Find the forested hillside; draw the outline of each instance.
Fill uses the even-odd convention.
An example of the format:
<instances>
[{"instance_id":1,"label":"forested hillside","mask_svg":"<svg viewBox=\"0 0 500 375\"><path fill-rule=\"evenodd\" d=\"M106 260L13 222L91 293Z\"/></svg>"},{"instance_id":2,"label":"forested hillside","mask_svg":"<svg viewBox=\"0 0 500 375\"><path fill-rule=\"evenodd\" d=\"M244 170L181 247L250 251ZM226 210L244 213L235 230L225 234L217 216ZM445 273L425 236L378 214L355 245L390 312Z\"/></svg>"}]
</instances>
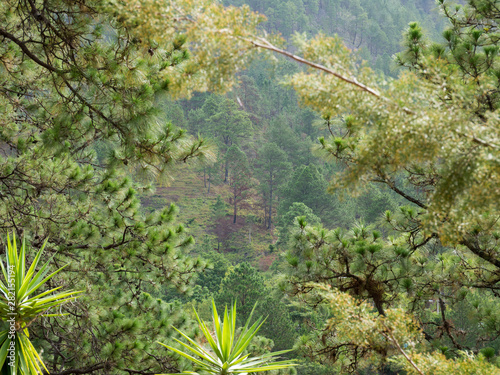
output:
<instances>
[{"instance_id":1,"label":"forested hillside","mask_svg":"<svg viewBox=\"0 0 500 375\"><path fill-rule=\"evenodd\" d=\"M498 203L500 196L500 58L500 0L287 0L129 0L6 0L0 3L0 218L3 278L0 284L0 366L6 374L151 374L166 373L232 375L268 371L270 375L403 374L500 374L500 234Z\"/></svg>"},{"instance_id":2,"label":"forested hillside","mask_svg":"<svg viewBox=\"0 0 500 375\"><path fill-rule=\"evenodd\" d=\"M274 341L276 349L291 348L296 340L312 340L309 329L316 327L321 335L321 312L304 310L291 304L291 300L279 291L283 287L282 274L288 267L295 268L302 262L306 262L306 276L302 275L298 279L318 280L310 271L317 266L314 259L305 261L296 251L307 243L315 249L318 233L308 232L300 238L296 228L297 220L303 231L307 225L320 226L321 230L333 229L334 242L352 241L354 248L347 251L361 254L359 272L379 272L379 266L394 273L398 257L406 258L403 250L397 250L393 266L386 263L385 255L375 261L363 253L375 254L383 245L377 243L379 237L407 228L403 218L413 218L419 208L404 192L385 188L381 184L369 183L356 198L337 190L327 189L349 164L343 160L335 163L321 157L317 138L326 138L342 129L342 119L329 119L300 104L294 91L279 84L290 74L297 73L302 67L280 57L274 66L263 59L255 62L238 76L239 84L225 96L211 94L196 95L192 100L164 103L168 119L186 129L193 135L202 135L217 147L217 163L183 170L177 174L169 187L158 188L154 199L157 209L163 200L174 200L181 209L181 217L198 240L195 251L215 262L214 270L206 270L197 285L196 306L206 305L211 298L226 305L235 299L246 317L251 306L258 301L260 314L269 316L269 324L264 325L263 334ZM263 25L268 33L278 33L290 42L295 32L306 33L310 37L322 32L327 35L338 34L360 64L363 59L380 74L394 77L401 73L401 66L394 60L397 53L405 48L403 32L411 21L419 21L428 39L440 40L446 21L433 1L225 1L226 5L240 6L246 4L267 18ZM393 365L362 364L362 354L353 354L347 343L313 346L313 340L297 346L302 355L318 358L318 362L307 360L297 370L299 374L337 374L340 369L357 369L357 374L399 373ZM466 333L465 326L479 318L471 316L470 308L459 298L440 329L437 322L433 345L449 357L455 348L469 348L471 337L478 333ZM425 319L435 320L447 308L441 299L428 296ZM479 346L485 353L497 353L500 342L492 336ZM341 366L330 368L321 364L329 355L321 351L330 349L335 362ZM432 245L430 252L446 258L446 252L439 243ZM409 275L401 276L404 289L416 288ZM415 194L410 184L402 182L403 176L396 177L407 194ZM342 231L353 230L352 238L343 237ZM374 305L383 313L382 305L372 296ZM446 324L456 324L457 326L447 332ZM339 277L334 270L331 275L332 281ZM344 286L345 291L358 286Z\"/></svg>"},{"instance_id":3,"label":"forested hillside","mask_svg":"<svg viewBox=\"0 0 500 375\"><path fill-rule=\"evenodd\" d=\"M440 16L434 0L419 0L415 1L397 0L377 0L371 1L357 0L353 1L333 0L292 0L288 1L254 0L249 1L235 0L225 0L224 4L239 6L246 3L254 10L266 15L267 21L263 24L268 32L278 32L288 40L297 32L306 33L311 36L320 32L328 35L339 34L350 49L359 50L360 55L386 74L393 74L396 67L392 62L391 56L401 50L401 40L402 32L410 22L417 21L429 32L429 36L433 38L438 37L444 23Z\"/></svg>"},{"instance_id":4,"label":"forested hillside","mask_svg":"<svg viewBox=\"0 0 500 375\"><path fill-rule=\"evenodd\" d=\"M402 202L396 194L381 190L375 185L359 199L328 194L326 190L329 182L342 166L325 163L312 152L318 138L329 134L324 122L318 114L305 107L299 105L294 91L278 84L285 75L297 72L300 67L281 58L276 67L263 60L255 62L239 76L239 85L226 95L226 99L208 94L199 95L189 101L162 103L167 113L166 118L194 135L201 134L217 146L217 164L197 169L188 169L172 181L170 187L158 189L155 197L147 200L155 207L161 207L162 197L175 201L181 208L181 217L188 223L196 237L212 243L211 248L224 249L232 253L238 249L243 250L243 259L261 258L260 262L267 267L275 257L271 250L285 242L287 229L292 223L295 214L311 212L330 228L339 226L347 228L360 219L368 224L376 221L385 210L394 209ZM296 32L340 34L345 42L359 52L359 59L366 59L376 69L393 76L397 67L390 56L402 49L402 31L410 20L420 20L436 34L443 21L433 3L428 1L407 4L384 2L341 2L329 1L308 3L296 2L249 2L252 9L265 14L268 20L262 24L269 33L277 32L289 38ZM230 168L240 168L235 164L227 165L238 147L243 152L248 171L238 171L241 181L227 182ZM192 182L194 178L198 180L197 194L190 185L191 195L179 194L187 188L180 181ZM349 42L348 30L357 32L361 43L355 46ZM371 39L366 35L375 35L368 27L376 27L384 36L379 40ZM225 203L228 217L221 217L221 202ZM291 212L292 203L303 203L300 207L295 205ZM242 2L227 2L238 7ZM241 207L240 218L235 214ZM203 190L198 187L203 179ZM263 158L269 161L262 165ZM233 147L228 157L229 147Z\"/></svg>"}]
</instances>

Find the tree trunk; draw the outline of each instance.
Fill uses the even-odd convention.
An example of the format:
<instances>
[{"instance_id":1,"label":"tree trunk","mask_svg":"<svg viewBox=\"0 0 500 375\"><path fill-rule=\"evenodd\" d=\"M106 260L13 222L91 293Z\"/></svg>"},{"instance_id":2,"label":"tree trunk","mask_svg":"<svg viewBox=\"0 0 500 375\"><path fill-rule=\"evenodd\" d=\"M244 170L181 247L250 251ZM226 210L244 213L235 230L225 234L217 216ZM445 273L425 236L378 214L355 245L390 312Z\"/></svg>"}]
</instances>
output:
<instances>
[{"instance_id":1,"label":"tree trunk","mask_svg":"<svg viewBox=\"0 0 500 375\"><path fill-rule=\"evenodd\" d=\"M226 152L225 159L225 166L224 164L225 172L224 183L227 183L228 179L228 165L227 152L230 147L232 143L229 138L224 138L224 143L226 147L226 149L225 154Z\"/></svg>"},{"instance_id":2,"label":"tree trunk","mask_svg":"<svg viewBox=\"0 0 500 375\"><path fill-rule=\"evenodd\" d=\"M267 223L267 229L271 229L272 212L272 203L270 203L269 206L268 216Z\"/></svg>"},{"instance_id":3,"label":"tree trunk","mask_svg":"<svg viewBox=\"0 0 500 375\"><path fill-rule=\"evenodd\" d=\"M210 194L211 180L211 173L209 170L208 177L208 187L207 194Z\"/></svg>"},{"instance_id":4,"label":"tree trunk","mask_svg":"<svg viewBox=\"0 0 500 375\"><path fill-rule=\"evenodd\" d=\"M271 173L270 184L270 193L269 204L269 208L268 225L267 229L271 229L272 217L272 208L273 190L273 182L272 175Z\"/></svg>"},{"instance_id":5,"label":"tree trunk","mask_svg":"<svg viewBox=\"0 0 500 375\"><path fill-rule=\"evenodd\" d=\"M204 167L203 171L204 173L204 177L203 175L204 179L204 185L205 189L207 187L206 184L206 167Z\"/></svg>"},{"instance_id":6,"label":"tree trunk","mask_svg":"<svg viewBox=\"0 0 500 375\"><path fill-rule=\"evenodd\" d=\"M228 179L228 161L226 157L225 166L225 172L224 183L227 183Z\"/></svg>"},{"instance_id":7,"label":"tree trunk","mask_svg":"<svg viewBox=\"0 0 500 375\"><path fill-rule=\"evenodd\" d=\"M235 196L234 203L234 208L233 215L234 213L233 223L236 223L237 215L237 201Z\"/></svg>"}]
</instances>

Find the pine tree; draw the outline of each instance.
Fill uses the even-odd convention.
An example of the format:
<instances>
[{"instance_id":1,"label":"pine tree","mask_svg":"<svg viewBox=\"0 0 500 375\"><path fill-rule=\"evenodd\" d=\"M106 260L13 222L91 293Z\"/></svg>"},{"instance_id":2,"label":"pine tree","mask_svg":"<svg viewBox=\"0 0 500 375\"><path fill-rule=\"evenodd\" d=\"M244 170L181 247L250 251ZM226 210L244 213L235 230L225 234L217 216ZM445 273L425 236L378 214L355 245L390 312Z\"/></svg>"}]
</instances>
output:
<instances>
[{"instance_id":1,"label":"pine tree","mask_svg":"<svg viewBox=\"0 0 500 375\"><path fill-rule=\"evenodd\" d=\"M243 322L247 320L256 302L263 300L267 294L265 287L263 276L253 267L251 267L248 263L244 262L230 269L221 283L219 291L215 297L215 301L218 306L222 306L229 305L236 302L239 318Z\"/></svg>"},{"instance_id":2,"label":"pine tree","mask_svg":"<svg viewBox=\"0 0 500 375\"><path fill-rule=\"evenodd\" d=\"M251 123L246 112L239 108L238 104L232 100L224 97L211 96L206 101L202 108L206 114L209 123L211 136L218 140L221 151L225 156L224 177L224 182L228 182L228 177L229 169L228 164L229 160L227 154L231 146L238 145L239 138L245 137L251 129Z\"/></svg>"},{"instance_id":3,"label":"pine tree","mask_svg":"<svg viewBox=\"0 0 500 375\"><path fill-rule=\"evenodd\" d=\"M227 223L226 219L228 206L223 200L219 194L211 208L212 210L213 232L215 234L217 241L217 250L219 253L220 249L221 242L225 242L227 234Z\"/></svg>"},{"instance_id":4,"label":"pine tree","mask_svg":"<svg viewBox=\"0 0 500 375\"><path fill-rule=\"evenodd\" d=\"M308 206L301 202L294 202L288 209L288 211L279 217L278 223L277 227L279 231L279 237L277 242L277 246L286 248L287 247L294 227L296 223L296 218L301 217L308 224L312 226L317 225L321 223L321 219L317 216L314 213Z\"/></svg>"},{"instance_id":5,"label":"pine tree","mask_svg":"<svg viewBox=\"0 0 500 375\"><path fill-rule=\"evenodd\" d=\"M258 125L262 124L263 111L262 106L263 102L262 98L262 94L260 93L259 88L253 78L246 75L240 76L240 83L238 87L233 90L236 96L237 102L241 104L246 112L249 114L249 117L254 125Z\"/></svg>"},{"instance_id":6,"label":"pine tree","mask_svg":"<svg viewBox=\"0 0 500 375\"><path fill-rule=\"evenodd\" d=\"M172 12L195 12L188 2L180 2L175 9L163 14L163 21L170 20L168 37L158 42L139 37L130 21L137 12L125 17L123 5L112 1L84 0L73 2L54 0L40 1L9 0L0 2L0 226L6 231L14 231L38 248L47 238L46 253L54 257L53 266L70 263L69 267L55 277L52 285L84 291L82 299L64 307L65 317L57 320L49 317L33 323L29 331L43 351L43 359L51 373L147 373L174 372L179 366L178 360L158 348L154 341L172 335L171 324L191 329L178 303L167 303L158 298L165 283L184 291L190 288L197 272L205 268L205 263L196 257L186 256L194 240L176 222L176 208L172 205L146 215L138 197L151 191L151 184L168 177L170 168L179 162L214 160L213 152L202 138L195 139L165 120L183 119L161 105L165 96L189 95L193 89L205 90L229 87L240 60L220 70L217 57L210 52L204 60L195 46L198 41L202 50L208 46L203 40L209 33L202 15L195 14L197 22L183 29ZM236 10L231 14L232 20L244 18L251 24L258 23L261 17L247 16L244 10ZM214 36L212 40L218 50L224 37ZM209 76L204 74L210 70L220 72ZM241 63L246 64L246 57L241 57Z\"/></svg>"},{"instance_id":7,"label":"pine tree","mask_svg":"<svg viewBox=\"0 0 500 375\"><path fill-rule=\"evenodd\" d=\"M236 223L238 210L244 207L250 207L249 199L253 196L253 189L255 185L255 182L252 176L249 164L245 153L235 146L231 146L226 153L226 163L229 176L228 183L230 194L229 202L233 207L233 223Z\"/></svg>"},{"instance_id":8,"label":"pine tree","mask_svg":"<svg viewBox=\"0 0 500 375\"><path fill-rule=\"evenodd\" d=\"M283 198L279 204L278 212L280 216L285 214L293 203L298 202L304 203L308 207L312 209L314 213L322 218L335 218L335 198L325 192L329 184L324 177L319 171L317 167L313 165L307 166L302 166L296 169L287 184L283 186L281 194Z\"/></svg>"},{"instance_id":9,"label":"pine tree","mask_svg":"<svg viewBox=\"0 0 500 375\"><path fill-rule=\"evenodd\" d=\"M203 252L203 258L209 262L210 262L210 267L199 273L196 282L197 287L199 287L201 291L194 296L198 301L209 300L215 296L219 292L220 286L230 267L230 262L220 253L212 250Z\"/></svg>"},{"instance_id":10,"label":"pine tree","mask_svg":"<svg viewBox=\"0 0 500 375\"><path fill-rule=\"evenodd\" d=\"M245 262L240 264L229 270L224 279L222 280L219 291L214 298L218 306L223 306L232 303L236 303L240 321L245 321L250 314L256 303L255 313L264 317L266 321L262 327L260 333L264 336L274 341L275 348L279 350L290 349L293 344L295 336L295 327L292 321L287 307L281 300L281 293L273 293L266 285L263 277L256 269Z\"/></svg>"},{"instance_id":11,"label":"pine tree","mask_svg":"<svg viewBox=\"0 0 500 375\"><path fill-rule=\"evenodd\" d=\"M276 144L271 142L272 143L267 143L260 149L256 160L258 177L260 181L260 188L263 193L264 200L267 207L267 213L266 220L268 229L271 229L272 225L272 220L274 207L277 193L279 189L287 180L292 170L292 165L287 160L286 153L279 148Z\"/></svg>"}]
</instances>

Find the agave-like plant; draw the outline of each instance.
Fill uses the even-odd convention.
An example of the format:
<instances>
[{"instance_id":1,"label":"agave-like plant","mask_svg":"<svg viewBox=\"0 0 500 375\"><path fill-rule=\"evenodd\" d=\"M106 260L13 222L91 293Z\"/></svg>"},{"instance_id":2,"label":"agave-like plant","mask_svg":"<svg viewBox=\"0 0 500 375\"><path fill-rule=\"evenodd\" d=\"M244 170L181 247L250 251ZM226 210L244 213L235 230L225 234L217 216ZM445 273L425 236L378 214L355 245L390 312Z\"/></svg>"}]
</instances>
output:
<instances>
[{"instance_id":1,"label":"agave-like plant","mask_svg":"<svg viewBox=\"0 0 500 375\"><path fill-rule=\"evenodd\" d=\"M12 241L7 235L7 242L5 262L1 259L0 264L5 281L0 280L0 318L7 327L0 332L0 366L3 374L6 369L9 374L36 375L41 374L49 372L45 366L40 356L29 339L28 327L40 316L59 316L64 314L44 314L48 310L70 300L76 299L79 292L72 291L53 293L62 287L52 288L34 296L30 296L43 286L66 266L60 268L48 275L50 260L41 267L37 273L36 270L46 244L46 241L36 255L29 269L26 272L26 253L27 247L23 239L19 253L14 233Z\"/></svg>"},{"instance_id":2,"label":"agave-like plant","mask_svg":"<svg viewBox=\"0 0 500 375\"><path fill-rule=\"evenodd\" d=\"M196 311L194 311L200 327L211 349L206 349L182 332L176 329L190 344L187 344L179 340L175 340L195 356L162 343L158 343L186 358L196 364L197 370L210 374L219 375L241 374L245 375L249 373L283 369L298 365L292 360L274 361L276 357L291 350L286 350L270 353L251 358L249 353L245 354L245 350L264 322L262 317L250 326L253 310L236 340L236 302L229 313L226 305L223 322L220 319L214 302L212 299L214 334L213 336L206 323L200 319ZM185 371L181 374L199 375L198 372Z\"/></svg>"}]
</instances>

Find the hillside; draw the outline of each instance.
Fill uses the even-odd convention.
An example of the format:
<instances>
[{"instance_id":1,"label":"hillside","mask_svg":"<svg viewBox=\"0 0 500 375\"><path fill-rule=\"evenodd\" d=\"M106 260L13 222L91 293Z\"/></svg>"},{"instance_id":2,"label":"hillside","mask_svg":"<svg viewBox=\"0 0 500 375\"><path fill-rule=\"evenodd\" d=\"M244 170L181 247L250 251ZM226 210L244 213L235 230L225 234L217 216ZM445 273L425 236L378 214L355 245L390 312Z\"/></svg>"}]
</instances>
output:
<instances>
[{"instance_id":1,"label":"hillside","mask_svg":"<svg viewBox=\"0 0 500 375\"><path fill-rule=\"evenodd\" d=\"M143 203L150 208L159 208L171 201L180 208L180 217L200 247L217 249L229 255L233 263L248 260L266 270L274 256L270 254L279 236L279 230L284 224L279 222L292 203L286 194L294 194L286 186L294 172L305 166L314 166L321 172L316 181L306 186L304 191L314 190L315 182L321 191L326 189L328 181L334 177L337 167L325 164L312 153L318 137L327 135L325 123L319 116L308 109L300 107L293 91L278 85L283 76L298 70L298 66L285 60L274 66L265 61L257 61L240 76L240 85L226 96L235 105L221 108L217 118L217 97L205 94L195 96L191 101L160 103L165 112L165 119L195 135L199 134L212 140L218 147L218 162L204 171L184 166L176 172L169 187L158 187L154 196L145 198ZM232 0L224 3L237 6L247 4L253 9L266 15L268 19L263 26L270 32L278 32L287 39L295 32L340 34L348 46L359 50L360 56L369 60L374 68L390 75L396 74L390 56L400 50L401 35L409 21L420 20L434 38L443 23L431 0L411 1L395 0L357 1L321 0L268 1L264 0ZM330 229L337 226L348 227L358 219L373 223L387 209L393 208L402 202L395 194L373 187L358 199L333 197L319 192L316 197L293 198L305 203ZM222 165L230 145L239 147L246 155L250 176L258 184L251 189L252 197L244 201L236 223L231 222L230 195ZM268 143L276 144L291 165L286 177L274 187L273 202L268 202L270 191L263 190L263 181L257 171L258 150ZM213 207L218 194L227 203L226 216L214 219ZM243 136L238 135L240 129L234 121L248 121ZM229 122L221 127L216 124L224 118ZM229 116L243 116L238 120ZM207 180L211 180L209 194ZM269 210L272 224L269 228Z\"/></svg>"},{"instance_id":2,"label":"hillside","mask_svg":"<svg viewBox=\"0 0 500 375\"><path fill-rule=\"evenodd\" d=\"M63 0L0 0L0 228L4 255L0 257L0 364L4 375L54 375L208 374L329 375L499 375L500 367L500 0Z\"/></svg>"},{"instance_id":3,"label":"hillside","mask_svg":"<svg viewBox=\"0 0 500 375\"><path fill-rule=\"evenodd\" d=\"M154 193L141 198L143 206L151 210L160 210L167 204L174 203L179 210L179 222L183 224L197 242L196 251L201 253L212 250L223 252L228 259L236 263L247 261L263 271L267 270L277 255L270 247L277 239L275 234L263 225L263 213L259 217L257 210L243 209L238 216L236 223L233 223L233 216L228 212L216 221L213 212L218 197L228 197L227 186L221 185L212 186L209 193L207 188L208 184L204 183L203 172L196 168L185 166L177 169L172 175L172 181L166 186L157 186ZM252 204L256 204L255 200Z\"/></svg>"}]
</instances>

